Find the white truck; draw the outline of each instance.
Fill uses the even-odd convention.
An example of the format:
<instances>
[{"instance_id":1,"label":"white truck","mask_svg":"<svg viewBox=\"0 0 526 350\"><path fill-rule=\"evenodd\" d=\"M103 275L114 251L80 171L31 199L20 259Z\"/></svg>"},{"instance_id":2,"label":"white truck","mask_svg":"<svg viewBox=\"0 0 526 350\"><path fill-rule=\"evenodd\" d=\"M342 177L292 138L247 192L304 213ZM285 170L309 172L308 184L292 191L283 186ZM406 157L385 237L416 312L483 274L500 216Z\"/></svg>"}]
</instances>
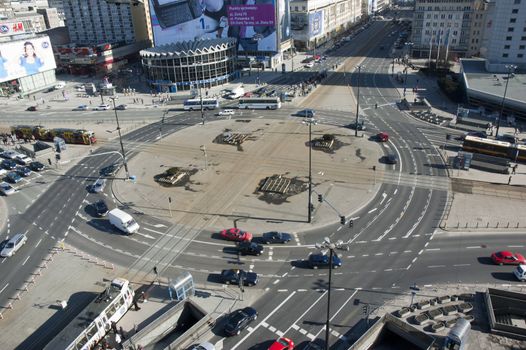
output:
<instances>
[{"instance_id":1,"label":"white truck","mask_svg":"<svg viewBox=\"0 0 526 350\"><path fill-rule=\"evenodd\" d=\"M139 224L135 221L131 215L117 208L109 211L108 216L110 223L118 229L130 235L137 232L140 228Z\"/></svg>"}]
</instances>

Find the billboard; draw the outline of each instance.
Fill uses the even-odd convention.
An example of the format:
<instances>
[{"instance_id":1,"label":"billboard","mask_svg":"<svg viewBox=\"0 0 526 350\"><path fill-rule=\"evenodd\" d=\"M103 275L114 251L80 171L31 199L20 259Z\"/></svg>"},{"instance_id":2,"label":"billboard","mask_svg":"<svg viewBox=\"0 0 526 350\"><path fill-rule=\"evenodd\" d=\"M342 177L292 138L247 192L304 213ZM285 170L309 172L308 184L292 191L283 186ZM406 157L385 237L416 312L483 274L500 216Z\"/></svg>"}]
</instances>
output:
<instances>
[{"instance_id":1,"label":"billboard","mask_svg":"<svg viewBox=\"0 0 526 350\"><path fill-rule=\"evenodd\" d=\"M291 21L290 4L290 0L278 0L278 13L277 15L279 19L278 21L281 34L280 41L283 42L291 38Z\"/></svg>"},{"instance_id":2,"label":"billboard","mask_svg":"<svg viewBox=\"0 0 526 350\"><path fill-rule=\"evenodd\" d=\"M322 33L323 29L323 11L316 11L318 12L309 13L309 35L310 37L319 35Z\"/></svg>"},{"instance_id":3,"label":"billboard","mask_svg":"<svg viewBox=\"0 0 526 350\"><path fill-rule=\"evenodd\" d=\"M0 36L6 36L24 33L26 32L22 21L10 21L8 22L0 22Z\"/></svg>"},{"instance_id":4,"label":"billboard","mask_svg":"<svg viewBox=\"0 0 526 350\"><path fill-rule=\"evenodd\" d=\"M238 39L238 51L277 51L276 14L275 1L285 2L290 0L149 0L155 46L177 42L199 39L232 37Z\"/></svg>"},{"instance_id":5,"label":"billboard","mask_svg":"<svg viewBox=\"0 0 526 350\"><path fill-rule=\"evenodd\" d=\"M56 65L51 45L48 36L32 38L24 41L9 42L0 44L0 82L12 80L56 68Z\"/></svg>"}]
</instances>

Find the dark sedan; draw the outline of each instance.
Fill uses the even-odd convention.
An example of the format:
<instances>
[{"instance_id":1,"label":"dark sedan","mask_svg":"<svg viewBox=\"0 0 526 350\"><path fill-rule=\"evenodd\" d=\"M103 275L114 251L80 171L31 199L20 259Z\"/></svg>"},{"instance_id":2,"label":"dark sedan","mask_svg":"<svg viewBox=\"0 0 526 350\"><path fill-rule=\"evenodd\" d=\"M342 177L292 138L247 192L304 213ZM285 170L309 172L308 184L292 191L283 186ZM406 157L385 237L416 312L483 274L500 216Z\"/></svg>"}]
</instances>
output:
<instances>
[{"instance_id":1,"label":"dark sedan","mask_svg":"<svg viewBox=\"0 0 526 350\"><path fill-rule=\"evenodd\" d=\"M358 123L354 122L348 125L348 127L354 130L355 129L357 129L359 131L365 131L366 129L366 127L363 121L358 121Z\"/></svg>"},{"instance_id":2,"label":"dark sedan","mask_svg":"<svg viewBox=\"0 0 526 350\"><path fill-rule=\"evenodd\" d=\"M230 336L239 335L252 321L256 320L258 315L256 309L249 307L244 308L236 310L229 314L226 321L224 330L226 334Z\"/></svg>"},{"instance_id":3,"label":"dark sedan","mask_svg":"<svg viewBox=\"0 0 526 350\"><path fill-rule=\"evenodd\" d=\"M22 181L22 177L16 172L12 171L14 172L9 172L6 176L7 181L11 182L12 183L17 183L21 181Z\"/></svg>"},{"instance_id":4,"label":"dark sedan","mask_svg":"<svg viewBox=\"0 0 526 350\"><path fill-rule=\"evenodd\" d=\"M264 250L263 246L260 245L253 242L243 241L245 242L239 242L238 245L238 251L243 255L253 255L258 256L262 254Z\"/></svg>"},{"instance_id":5,"label":"dark sedan","mask_svg":"<svg viewBox=\"0 0 526 350\"><path fill-rule=\"evenodd\" d=\"M37 161L34 162L32 162L29 164L29 168L34 171L41 171L45 169L45 165Z\"/></svg>"},{"instance_id":6,"label":"dark sedan","mask_svg":"<svg viewBox=\"0 0 526 350\"><path fill-rule=\"evenodd\" d=\"M255 286L258 282L258 277L257 273L251 272L247 272L243 270L233 269L227 270L222 270L221 275L221 279L222 283L239 285L240 279L243 281L243 285L248 286Z\"/></svg>"},{"instance_id":7,"label":"dark sedan","mask_svg":"<svg viewBox=\"0 0 526 350\"><path fill-rule=\"evenodd\" d=\"M30 175L32 171L31 170L30 168L23 166L25 167L18 167L16 170L17 173L21 176L26 177Z\"/></svg>"},{"instance_id":8,"label":"dark sedan","mask_svg":"<svg viewBox=\"0 0 526 350\"><path fill-rule=\"evenodd\" d=\"M314 269L323 268L328 268L329 266L329 256L324 254L318 253L320 254L311 254L309 257L309 266ZM341 267L342 263L340 258L335 254L333 254L332 265L332 267L336 269L336 268Z\"/></svg>"},{"instance_id":9,"label":"dark sedan","mask_svg":"<svg viewBox=\"0 0 526 350\"><path fill-rule=\"evenodd\" d=\"M115 176L119 168L118 164L112 164L110 165L105 167L100 170L100 175L105 176Z\"/></svg>"},{"instance_id":10,"label":"dark sedan","mask_svg":"<svg viewBox=\"0 0 526 350\"><path fill-rule=\"evenodd\" d=\"M282 232L272 231L270 232L263 233L263 235L261 241L266 244L277 243L287 243L292 240L292 236L288 233Z\"/></svg>"},{"instance_id":11,"label":"dark sedan","mask_svg":"<svg viewBox=\"0 0 526 350\"><path fill-rule=\"evenodd\" d=\"M104 200L99 200L92 205L94 206L96 213L96 215L99 217L105 216L108 212L108 207L105 202Z\"/></svg>"},{"instance_id":12,"label":"dark sedan","mask_svg":"<svg viewBox=\"0 0 526 350\"><path fill-rule=\"evenodd\" d=\"M17 164L13 160L5 159L0 163L3 168L9 170L14 170L16 168Z\"/></svg>"}]
</instances>

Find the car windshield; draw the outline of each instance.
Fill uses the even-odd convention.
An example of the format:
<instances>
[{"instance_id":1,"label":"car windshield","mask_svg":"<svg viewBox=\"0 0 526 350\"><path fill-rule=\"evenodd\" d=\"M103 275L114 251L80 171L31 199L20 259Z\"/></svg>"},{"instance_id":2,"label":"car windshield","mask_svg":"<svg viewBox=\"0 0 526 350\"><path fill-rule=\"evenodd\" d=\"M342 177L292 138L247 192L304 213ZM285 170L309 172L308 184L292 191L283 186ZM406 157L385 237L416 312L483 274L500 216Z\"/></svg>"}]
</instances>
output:
<instances>
[{"instance_id":1,"label":"car windshield","mask_svg":"<svg viewBox=\"0 0 526 350\"><path fill-rule=\"evenodd\" d=\"M289 345L288 342L281 338L277 340L277 342L282 345L287 346Z\"/></svg>"},{"instance_id":2,"label":"car windshield","mask_svg":"<svg viewBox=\"0 0 526 350\"><path fill-rule=\"evenodd\" d=\"M9 242L6 244L6 248L13 248L14 247L14 243L13 242Z\"/></svg>"}]
</instances>

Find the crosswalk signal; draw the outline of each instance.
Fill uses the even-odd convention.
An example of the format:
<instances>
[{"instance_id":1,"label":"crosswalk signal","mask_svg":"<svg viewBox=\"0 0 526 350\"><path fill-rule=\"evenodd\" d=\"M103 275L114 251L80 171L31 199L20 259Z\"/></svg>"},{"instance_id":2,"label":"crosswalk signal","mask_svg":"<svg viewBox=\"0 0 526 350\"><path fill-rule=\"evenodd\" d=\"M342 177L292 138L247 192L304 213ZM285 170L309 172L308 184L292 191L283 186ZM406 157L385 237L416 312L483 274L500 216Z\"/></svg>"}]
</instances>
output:
<instances>
[{"instance_id":1,"label":"crosswalk signal","mask_svg":"<svg viewBox=\"0 0 526 350\"><path fill-rule=\"evenodd\" d=\"M352 228L354 223L353 224L353 220L350 220L349 223L349 227Z\"/></svg>"},{"instance_id":2,"label":"crosswalk signal","mask_svg":"<svg viewBox=\"0 0 526 350\"><path fill-rule=\"evenodd\" d=\"M318 196L318 200L320 203L323 202L323 198L322 194L319 194Z\"/></svg>"},{"instance_id":3,"label":"crosswalk signal","mask_svg":"<svg viewBox=\"0 0 526 350\"><path fill-rule=\"evenodd\" d=\"M368 305L366 304L367 305L363 305L362 310L364 315L367 315L368 313Z\"/></svg>"},{"instance_id":4,"label":"crosswalk signal","mask_svg":"<svg viewBox=\"0 0 526 350\"><path fill-rule=\"evenodd\" d=\"M346 216L340 216L340 221L342 225L345 225L346 222L345 217Z\"/></svg>"}]
</instances>

